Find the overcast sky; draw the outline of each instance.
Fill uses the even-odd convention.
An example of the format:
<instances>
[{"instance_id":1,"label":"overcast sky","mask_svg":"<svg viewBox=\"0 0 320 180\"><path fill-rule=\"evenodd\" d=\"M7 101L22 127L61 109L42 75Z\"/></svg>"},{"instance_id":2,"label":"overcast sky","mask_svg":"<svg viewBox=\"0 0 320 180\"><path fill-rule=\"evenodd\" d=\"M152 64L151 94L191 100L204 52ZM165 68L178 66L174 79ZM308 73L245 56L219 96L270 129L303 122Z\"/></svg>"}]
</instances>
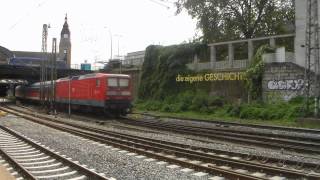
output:
<instances>
[{"instance_id":1,"label":"overcast sky","mask_svg":"<svg viewBox=\"0 0 320 180\"><path fill-rule=\"evenodd\" d=\"M144 50L149 44L157 44L166 45L177 44L191 40L196 33L196 22L189 16L185 13L174 16L175 9L171 0L66 0L1 0L1 8L0 15L1 19L0 38L0 45L12 50L27 51L41 51L42 31L42 27L44 23L48 23L52 26L49 30L48 43L48 51L51 51L52 38L57 37L59 41L65 15L67 12L69 28L71 32L72 54L72 64L78 64L88 60L91 64L96 60L98 61L105 60L110 58L110 33L112 34L113 44L113 55L118 55L118 40L119 42L119 54L124 55L129 52Z\"/></svg>"}]
</instances>

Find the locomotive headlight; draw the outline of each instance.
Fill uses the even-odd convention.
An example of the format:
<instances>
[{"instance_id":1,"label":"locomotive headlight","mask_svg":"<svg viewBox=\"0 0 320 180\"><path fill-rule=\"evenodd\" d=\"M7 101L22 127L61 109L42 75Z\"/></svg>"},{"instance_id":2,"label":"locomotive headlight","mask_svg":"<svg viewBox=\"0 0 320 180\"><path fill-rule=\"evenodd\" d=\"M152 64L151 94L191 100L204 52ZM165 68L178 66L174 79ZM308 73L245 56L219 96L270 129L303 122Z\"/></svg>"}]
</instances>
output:
<instances>
[{"instance_id":1,"label":"locomotive headlight","mask_svg":"<svg viewBox=\"0 0 320 180\"><path fill-rule=\"evenodd\" d=\"M107 91L106 94L107 95L113 96L117 95L117 91Z\"/></svg>"},{"instance_id":2,"label":"locomotive headlight","mask_svg":"<svg viewBox=\"0 0 320 180\"><path fill-rule=\"evenodd\" d=\"M131 92L129 91L123 91L122 90L121 95L127 96L131 95Z\"/></svg>"}]
</instances>

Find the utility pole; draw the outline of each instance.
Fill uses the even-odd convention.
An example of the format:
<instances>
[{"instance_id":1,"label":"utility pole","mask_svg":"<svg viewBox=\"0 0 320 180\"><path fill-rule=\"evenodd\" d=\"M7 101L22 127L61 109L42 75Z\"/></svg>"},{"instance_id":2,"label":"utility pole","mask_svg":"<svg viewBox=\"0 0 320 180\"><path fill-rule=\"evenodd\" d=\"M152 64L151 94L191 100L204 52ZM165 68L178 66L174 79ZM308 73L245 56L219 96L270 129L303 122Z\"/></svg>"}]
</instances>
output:
<instances>
[{"instance_id":1,"label":"utility pole","mask_svg":"<svg viewBox=\"0 0 320 180\"><path fill-rule=\"evenodd\" d=\"M51 112L56 113L55 104L55 86L56 74L56 53L57 55L56 46L56 38L53 38L52 43L52 53L50 66L51 72L51 81L50 88L51 86L50 95L50 108Z\"/></svg>"},{"instance_id":2,"label":"utility pole","mask_svg":"<svg viewBox=\"0 0 320 180\"><path fill-rule=\"evenodd\" d=\"M306 18L306 45L305 43L306 51L305 76L305 87L304 91L305 101L305 109L308 114L310 111L310 103L311 97L314 97L314 108L313 113L315 117L319 117L320 84L319 80L320 72L319 47L319 29L318 6L318 0L307 0L306 3L307 10L306 8L307 15Z\"/></svg>"},{"instance_id":3,"label":"utility pole","mask_svg":"<svg viewBox=\"0 0 320 180\"><path fill-rule=\"evenodd\" d=\"M72 78L69 74L68 87L68 115L70 119L71 116L71 82Z\"/></svg>"},{"instance_id":4,"label":"utility pole","mask_svg":"<svg viewBox=\"0 0 320 180\"><path fill-rule=\"evenodd\" d=\"M40 101L42 106L44 107L45 103L46 87L45 81L46 81L46 62L48 57L47 56L47 44L48 30L49 26L47 24L43 24L42 39L42 48L41 52L43 53L43 57L41 61L40 68Z\"/></svg>"},{"instance_id":5,"label":"utility pole","mask_svg":"<svg viewBox=\"0 0 320 180\"><path fill-rule=\"evenodd\" d=\"M314 33L315 31L314 40L314 62L315 81L314 85L315 87L314 94L315 97L314 102L315 102L314 113L315 117L319 117L319 111L320 89L320 85L319 78L320 74L319 69L320 69L319 50L320 46L319 45L319 18L318 7L319 3L318 0L315 0L313 5L314 5L314 27Z\"/></svg>"}]
</instances>

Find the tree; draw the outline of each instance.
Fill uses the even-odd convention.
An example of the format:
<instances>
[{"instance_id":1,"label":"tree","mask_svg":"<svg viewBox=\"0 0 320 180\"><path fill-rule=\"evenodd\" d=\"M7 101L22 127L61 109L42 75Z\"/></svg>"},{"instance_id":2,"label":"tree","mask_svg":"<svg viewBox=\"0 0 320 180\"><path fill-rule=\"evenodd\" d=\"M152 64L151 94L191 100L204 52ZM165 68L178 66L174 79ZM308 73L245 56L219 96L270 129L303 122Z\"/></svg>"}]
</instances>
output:
<instances>
[{"instance_id":1,"label":"tree","mask_svg":"<svg viewBox=\"0 0 320 180\"><path fill-rule=\"evenodd\" d=\"M202 30L204 42L211 42L244 38L248 38L287 33L293 31L294 21L294 0L178 0L175 2L177 9L176 13L179 14L182 10L186 10L190 16L198 21L197 27Z\"/></svg>"}]
</instances>

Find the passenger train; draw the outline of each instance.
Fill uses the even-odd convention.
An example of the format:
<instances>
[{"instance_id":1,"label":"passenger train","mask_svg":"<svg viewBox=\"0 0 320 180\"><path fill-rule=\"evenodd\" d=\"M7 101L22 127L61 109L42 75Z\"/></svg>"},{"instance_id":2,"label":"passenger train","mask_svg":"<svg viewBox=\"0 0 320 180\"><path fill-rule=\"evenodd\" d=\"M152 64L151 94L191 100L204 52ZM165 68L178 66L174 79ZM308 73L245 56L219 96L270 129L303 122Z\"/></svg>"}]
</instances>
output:
<instances>
[{"instance_id":1,"label":"passenger train","mask_svg":"<svg viewBox=\"0 0 320 180\"><path fill-rule=\"evenodd\" d=\"M53 83L55 90L55 101L59 107L64 107L70 103L72 108L88 110L102 110L113 114L124 115L130 112L132 107L132 81L129 75L119 74L95 73L91 74L62 78L57 80ZM15 90L15 95L18 100L26 100L38 102L40 101L40 82L29 85L25 85L17 86ZM49 97L51 86L51 81L46 81L44 86L45 98L48 99Z\"/></svg>"}]
</instances>

